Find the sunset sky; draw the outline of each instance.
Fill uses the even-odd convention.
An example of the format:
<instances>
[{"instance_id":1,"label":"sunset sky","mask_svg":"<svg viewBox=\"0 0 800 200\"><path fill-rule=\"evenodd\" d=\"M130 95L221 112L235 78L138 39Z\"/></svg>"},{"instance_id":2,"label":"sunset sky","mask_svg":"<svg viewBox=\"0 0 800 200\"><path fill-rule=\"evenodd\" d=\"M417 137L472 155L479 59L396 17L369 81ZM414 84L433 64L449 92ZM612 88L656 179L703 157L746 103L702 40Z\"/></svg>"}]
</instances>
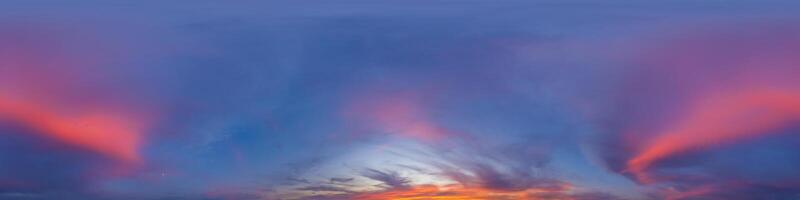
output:
<instances>
[{"instance_id":1,"label":"sunset sky","mask_svg":"<svg viewBox=\"0 0 800 200\"><path fill-rule=\"evenodd\" d=\"M125 200L435 200L693 200L800 199L800 85L800 2L786 0L686 1L470 0L274 0L114 1L0 0L0 199Z\"/></svg>"}]
</instances>

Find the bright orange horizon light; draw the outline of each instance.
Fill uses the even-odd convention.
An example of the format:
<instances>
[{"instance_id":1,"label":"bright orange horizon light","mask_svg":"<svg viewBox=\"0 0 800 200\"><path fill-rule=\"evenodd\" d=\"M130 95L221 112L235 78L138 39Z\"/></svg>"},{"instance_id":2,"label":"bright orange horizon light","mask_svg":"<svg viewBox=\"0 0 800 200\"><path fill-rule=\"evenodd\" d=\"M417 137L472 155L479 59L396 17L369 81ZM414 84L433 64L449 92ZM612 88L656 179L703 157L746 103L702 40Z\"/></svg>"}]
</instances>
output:
<instances>
[{"instance_id":1,"label":"bright orange horizon light","mask_svg":"<svg viewBox=\"0 0 800 200\"><path fill-rule=\"evenodd\" d=\"M507 191L478 187L467 187L457 184L452 185L441 186L431 185L420 185L402 189L396 189L372 193L368 193L359 195L353 198L359 200L479 200L502 199L537 199L536 194L560 193L570 191L572 186L568 184L564 184L556 188L532 188L524 190L512 191Z\"/></svg>"}]
</instances>

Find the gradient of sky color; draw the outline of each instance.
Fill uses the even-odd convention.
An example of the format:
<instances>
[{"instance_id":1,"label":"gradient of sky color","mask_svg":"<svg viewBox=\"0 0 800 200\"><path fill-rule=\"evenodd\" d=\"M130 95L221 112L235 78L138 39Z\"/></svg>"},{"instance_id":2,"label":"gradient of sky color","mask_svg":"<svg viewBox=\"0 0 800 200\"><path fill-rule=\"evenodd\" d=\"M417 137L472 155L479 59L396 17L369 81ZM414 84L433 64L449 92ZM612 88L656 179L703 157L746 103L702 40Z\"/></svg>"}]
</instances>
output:
<instances>
[{"instance_id":1,"label":"gradient of sky color","mask_svg":"<svg viewBox=\"0 0 800 200\"><path fill-rule=\"evenodd\" d=\"M0 2L0 199L154 199L378 200L451 199L689 200L800 199L800 87L800 3L791 1L552 1L358 0L336 1L194 1L8 0Z\"/></svg>"}]
</instances>

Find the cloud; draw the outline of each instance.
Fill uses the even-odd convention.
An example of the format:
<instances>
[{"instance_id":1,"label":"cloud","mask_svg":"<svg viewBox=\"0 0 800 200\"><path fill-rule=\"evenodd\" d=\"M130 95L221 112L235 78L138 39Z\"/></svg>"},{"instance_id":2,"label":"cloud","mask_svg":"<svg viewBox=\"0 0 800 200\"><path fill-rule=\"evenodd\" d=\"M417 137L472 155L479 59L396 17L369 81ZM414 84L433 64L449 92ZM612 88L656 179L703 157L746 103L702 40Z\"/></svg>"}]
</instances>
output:
<instances>
[{"instance_id":1,"label":"cloud","mask_svg":"<svg viewBox=\"0 0 800 200\"><path fill-rule=\"evenodd\" d=\"M627 71L625 80L620 85L619 109L604 118L617 120L608 126L613 131L601 146L606 146L605 158L611 168L628 175L638 182L656 189L658 197L674 199L708 198L712 199L741 198L732 196L731 187L745 190L792 179L794 175L776 166L793 165L795 161L781 157L783 164L756 164L768 162L766 158L732 164L731 159L751 152L760 156L774 155L773 152L753 152L762 147L777 151L792 152L798 149L784 146L795 142L786 134L797 130L794 122L800 120L800 90L797 79L786 75L800 71L797 58L789 53L800 50L800 40L797 36L798 27L784 27L769 23L730 26L717 22L695 30L649 38L648 45L639 46L641 53L629 55L629 63L640 67ZM764 179L756 177L770 174L759 168L768 167L781 171L787 177Z\"/></svg>"},{"instance_id":2,"label":"cloud","mask_svg":"<svg viewBox=\"0 0 800 200\"><path fill-rule=\"evenodd\" d=\"M163 3L108 4L96 1L72 6L4 2L2 20L19 20L0 29L0 133L8 133L0 145L0 195L38 194L45 198L74 194L65 199L236 199L460 199L617 199L620 194L633 199L734 199L791 198L797 193L800 161L797 136L798 43L795 20L779 21L764 16L778 15L795 16L790 7L763 3L703 4L664 3L602 4L566 4L555 2L468 2L457 5L438 1L348 2L311 5L276 1L241 6L206 2L187 5ZM702 21L708 17L732 17L735 26L684 26L683 21ZM643 34L659 23L678 25ZM771 23L739 23L748 16ZM413 142L413 147L394 146Z\"/></svg>"},{"instance_id":3,"label":"cloud","mask_svg":"<svg viewBox=\"0 0 800 200\"><path fill-rule=\"evenodd\" d=\"M409 187L410 180L404 177L400 176L397 172L391 171L383 171L372 169L367 169L361 173L362 176L382 183L381 187L392 189L397 188L405 188Z\"/></svg>"},{"instance_id":4,"label":"cloud","mask_svg":"<svg viewBox=\"0 0 800 200\"><path fill-rule=\"evenodd\" d=\"M32 103L13 100L0 96L0 116L29 126L46 136L65 143L89 149L126 162L141 162L138 149L141 145L141 137L143 133L136 123L130 118L126 119L124 114L99 110L97 113L89 113L73 117L63 117L53 112L55 109L37 105Z\"/></svg>"},{"instance_id":5,"label":"cloud","mask_svg":"<svg viewBox=\"0 0 800 200\"><path fill-rule=\"evenodd\" d=\"M606 192L592 191L588 188L579 188L555 175L547 174L545 169L548 165L546 154L534 152L522 145L506 145L512 147L507 148L479 147L486 144L459 145L446 148L424 142L408 146L399 146L391 150L398 160L411 159L416 162L383 163L382 170L371 168L356 170L356 178L348 179L347 184L324 180L308 182L293 190L284 190L277 193L293 193L299 199L369 199L374 200L435 198L460 199L571 199L623 199ZM296 194L296 190L318 192L311 194ZM422 180L436 180L433 182L426 182Z\"/></svg>"},{"instance_id":6,"label":"cloud","mask_svg":"<svg viewBox=\"0 0 800 200\"><path fill-rule=\"evenodd\" d=\"M672 155L691 150L701 149L716 145L725 144L767 134L774 134L776 129L790 126L793 121L800 120L800 91L776 91L740 88L736 94L724 94L718 97L706 97L701 100L702 104L696 106L689 116L682 117L684 122L678 124L671 128L670 132L662 133L657 137L651 140L649 145L628 162L628 170L636 174L641 181L648 182L652 181L644 173L653 163L666 158Z\"/></svg>"},{"instance_id":7,"label":"cloud","mask_svg":"<svg viewBox=\"0 0 800 200\"><path fill-rule=\"evenodd\" d=\"M304 191L321 192L339 192L350 193L351 191L347 189L339 187L326 185L321 185L317 186L308 186L297 188L296 190Z\"/></svg>"},{"instance_id":8,"label":"cloud","mask_svg":"<svg viewBox=\"0 0 800 200\"><path fill-rule=\"evenodd\" d=\"M134 108L143 105L129 104L124 98L104 97L100 96L110 96L123 97L128 95L111 95L117 93L111 86L101 87L96 85L109 84L106 80L95 76L102 74L111 77L120 75L113 69L104 69L97 66L105 64L104 52L98 52L100 39L86 39L84 44L74 44L74 35L77 30L63 30L58 23L49 24L33 23L26 25L0 22L9 28L0 33L0 42L5 44L0 46L2 71L0 78L0 119L22 124L51 139L79 147L88 149L124 162L136 163L141 161L139 150L143 144L144 133L150 122L145 115L144 107ZM40 38L33 37L29 34L41 34ZM93 96L90 100L82 99ZM64 45L58 47L52 44ZM85 73L91 71L96 74Z\"/></svg>"},{"instance_id":9,"label":"cloud","mask_svg":"<svg viewBox=\"0 0 800 200\"><path fill-rule=\"evenodd\" d=\"M330 183L345 183L350 182L354 180L354 178L341 178L333 177L335 178L330 178Z\"/></svg>"},{"instance_id":10,"label":"cloud","mask_svg":"<svg viewBox=\"0 0 800 200\"><path fill-rule=\"evenodd\" d=\"M147 143L148 132L158 115L153 112L155 106L149 102L140 101L146 93L141 84L131 84L127 81L136 79L135 70L122 67L131 59L127 56L119 53L123 51L130 53L135 51L124 50L124 44L102 36L105 32L87 24L65 25L63 21L36 20L23 23L5 18L0 20L4 28L0 33L0 112L0 131L5 139L0 148L0 159L4 164L0 169L0 182L11 182L16 184L0 186L0 190L6 190L10 193L30 193L42 198L85 199L95 199L94 189L102 182L132 175L147 162L142 152Z\"/></svg>"},{"instance_id":11,"label":"cloud","mask_svg":"<svg viewBox=\"0 0 800 200\"><path fill-rule=\"evenodd\" d=\"M423 141L431 142L435 142L444 138L454 136L452 132L432 122L424 101L422 92L409 92L365 92L369 94L359 95L351 100L343 109L344 115L348 118L353 120L356 125L367 126L366 129L382 133L395 134Z\"/></svg>"}]
</instances>

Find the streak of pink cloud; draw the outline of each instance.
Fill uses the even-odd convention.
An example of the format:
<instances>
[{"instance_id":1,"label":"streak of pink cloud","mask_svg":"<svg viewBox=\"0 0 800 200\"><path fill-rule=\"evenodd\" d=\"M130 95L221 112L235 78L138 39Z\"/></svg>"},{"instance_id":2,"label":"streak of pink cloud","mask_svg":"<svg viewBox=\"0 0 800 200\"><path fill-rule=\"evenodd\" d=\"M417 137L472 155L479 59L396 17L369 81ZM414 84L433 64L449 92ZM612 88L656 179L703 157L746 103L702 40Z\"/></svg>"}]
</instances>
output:
<instances>
[{"instance_id":1,"label":"streak of pink cloud","mask_svg":"<svg viewBox=\"0 0 800 200\"><path fill-rule=\"evenodd\" d=\"M800 69L800 61L795 56L800 47L800 38L796 34L800 29L786 28L763 25L762 29L753 30L723 29L719 27L704 28L693 35L684 36L680 39L670 38L662 47L644 54L649 56L643 63L653 66L643 77L637 77L638 82L630 87L647 88L657 91L650 97L645 97L644 109L658 110L642 116L658 116L653 131L630 133L627 137L636 139L628 142L639 149L626 163L626 170L636 176L639 181L649 183L659 181L647 171L655 164L678 154L707 149L715 146L735 143L758 137L777 133L780 129L788 128L800 120L800 83L796 76ZM722 34L718 29L739 32ZM668 110L659 110L654 108L671 108Z\"/></svg>"}]
</instances>

